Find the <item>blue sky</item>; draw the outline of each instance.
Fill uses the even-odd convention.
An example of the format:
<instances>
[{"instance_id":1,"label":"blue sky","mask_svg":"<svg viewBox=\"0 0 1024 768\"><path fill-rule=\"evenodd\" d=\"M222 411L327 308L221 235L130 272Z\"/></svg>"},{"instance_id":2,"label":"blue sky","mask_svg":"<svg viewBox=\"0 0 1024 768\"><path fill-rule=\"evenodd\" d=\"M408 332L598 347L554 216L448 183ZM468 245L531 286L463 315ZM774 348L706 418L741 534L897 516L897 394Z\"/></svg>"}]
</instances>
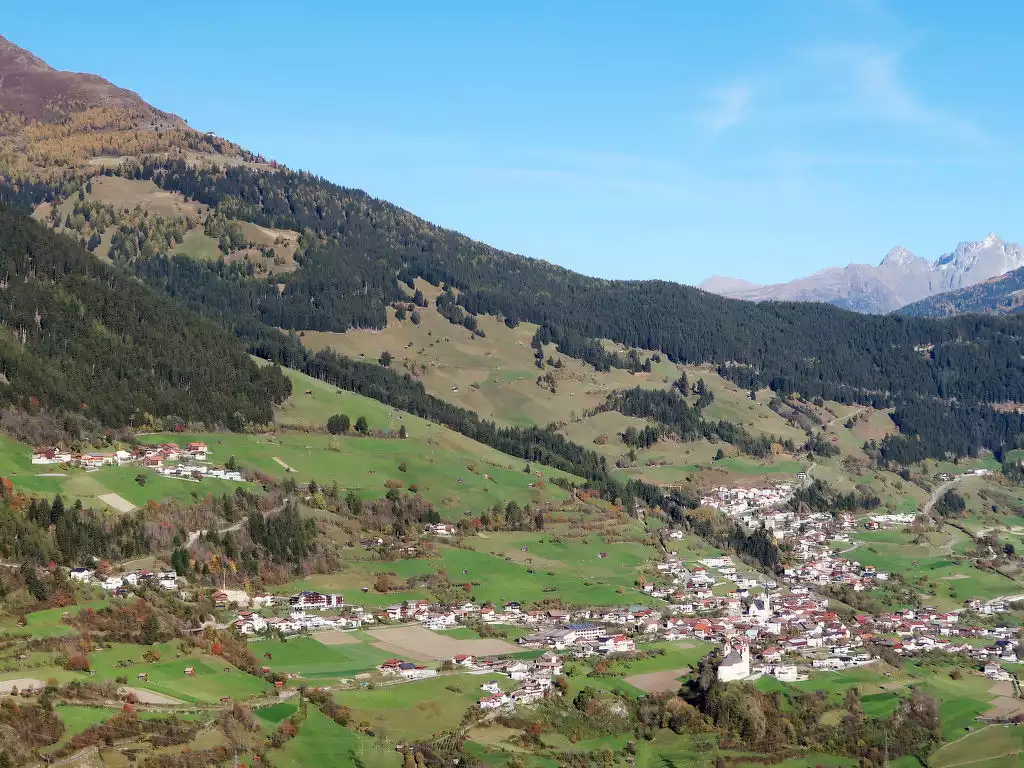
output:
<instances>
[{"instance_id":1,"label":"blue sky","mask_svg":"<svg viewBox=\"0 0 1024 768\"><path fill-rule=\"evenodd\" d=\"M100 7L53 0L42 5L17 2L6 7L0 33L59 68L99 73L159 106L266 155L378 196L494 245L603 277L660 278L695 283L716 272L771 283L848 262L876 262L897 243L929 259L993 230L1008 240L1023 239L1020 130L1024 89L1016 40L1024 15L1021 4L863 0L751 0L747 2L519 2L515 3L193 2L160 3L106 2Z\"/></svg>"}]
</instances>

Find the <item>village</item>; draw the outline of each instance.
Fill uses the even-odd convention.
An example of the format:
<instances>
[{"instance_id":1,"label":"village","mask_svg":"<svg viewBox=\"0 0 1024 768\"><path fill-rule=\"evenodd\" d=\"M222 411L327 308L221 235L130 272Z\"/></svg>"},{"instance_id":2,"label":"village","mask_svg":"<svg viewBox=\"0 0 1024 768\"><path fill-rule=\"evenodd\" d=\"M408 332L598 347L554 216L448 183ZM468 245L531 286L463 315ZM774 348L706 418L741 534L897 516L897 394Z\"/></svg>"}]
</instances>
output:
<instances>
[{"instance_id":1,"label":"village","mask_svg":"<svg viewBox=\"0 0 1024 768\"><path fill-rule=\"evenodd\" d=\"M139 445L130 451L122 449L106 452L73 452L59 448L49 447L36 449L31 456L31 464L36 465L55 465L81 468L94 471L106 466L120 466L134 464L154 471L166 477L183 479L196 480L206 477L243 483L245 478L239 470L212 466L207 463L210 451L205 442L190 442L183 448L175 443L164 443L157 445Z\"/></svg>"},{"instance_id":2,"label":"village","mask_svg":"<svg viewBox=\"0 0 1024 768\"><path fill-rule=\"evenodd\" d=\"M761 528L790 545L794 562L770 577L728 554L688 557L665 546L660 560L651 563L636 587L637 593L659 601L657 605L532 608L511 600L498 605L467 600L451 605L425 599L408 600L373 609L346 601L344 595L307 590L289 594L254 593L241 589L216 589L209 595L219 613L218 624L252 640L325 632L348 633L384 627L411 627L438 634L461 627L516 629L515 648L538 653L534 659L513 658L507 653L483 655L456 653L436 664L394 656L376 667L378 679L391 683L420 681L452 670L508 679L503 686L491 679L481 685L480 710L499 710L529 703L551 694L567 660L628 658L655 644L699 642L718 649L717 677L724 682L755 680L766 675L788 683L869 664L888 652L901 657L933 652L961 655L977 666L977 672L995 681L1016 681L1015 675L1001 665L1017 663L1014 627L973 624L966 617L998 614L1011 608L1007 599L967 600L959 610L900 610L876 614L836 610L822 589L842 586L855 592L872 589L891 575L842 555L855 549L850 534L858 525L852 513L823 514L782 508L793 490L785 484L764 491L719 489L703 503L720 509L750 529ZM173 570L135 570L109 574L88 567L69 570L70 580L99 587L115 598L126 598L148 583L186 600L196 599L195 589ZM209 454L206 445L194 442L182 449L169 445L143 447L111 461L138 461L150 466L163 461L201 461ZM450 540L460 535L456 526L437 522L423 527L422 536ZM681 542L687 535L679 529L662 529L662 543ZM865 523L891 524L883 515L873 515ZM66 460L56 453L45 460Z\"/></svg>"}]
</instances>

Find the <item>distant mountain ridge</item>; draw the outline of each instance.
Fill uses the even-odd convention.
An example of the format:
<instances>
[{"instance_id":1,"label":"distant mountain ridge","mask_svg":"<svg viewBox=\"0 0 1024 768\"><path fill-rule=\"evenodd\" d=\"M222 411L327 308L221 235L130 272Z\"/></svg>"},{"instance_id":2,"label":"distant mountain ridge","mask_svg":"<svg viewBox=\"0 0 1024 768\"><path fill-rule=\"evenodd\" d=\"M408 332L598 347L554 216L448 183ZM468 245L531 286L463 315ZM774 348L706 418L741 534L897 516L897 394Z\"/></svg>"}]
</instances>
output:
<instances>
[{"instance_id":1,"label":"distant mountain ridge","mask_svg":"<svg viewBox=\"0 0 1024 768\"><path fill-rule=\"evenodd\" d=\"M826 269L804 278L774 285L756 285L732 278L713 276L697 287L720 296L757 301L790 301L823 302L859 312L879 314L889 312L938 294L973 286L1024 266L1024 248L1015 243L1006 243L993 233L981 240L962 242L951 252L944 254L934 261L929 261L900 246L893 248L877 266L858 264Z\"/></svg>"},{"instance_id":2,"label":"distant mountain ridge","mask_svg":"<svg viewBox=\"0 0 1024 768\"><path fill-rule=\"evenodd\" d=\"M902 315L922 317L947 317L963 314L1005 314L1024 310L1024 268L1020 268L978 284L964 288L935 295L901 308L897 312Z\"/></svg>"}]
</instances>

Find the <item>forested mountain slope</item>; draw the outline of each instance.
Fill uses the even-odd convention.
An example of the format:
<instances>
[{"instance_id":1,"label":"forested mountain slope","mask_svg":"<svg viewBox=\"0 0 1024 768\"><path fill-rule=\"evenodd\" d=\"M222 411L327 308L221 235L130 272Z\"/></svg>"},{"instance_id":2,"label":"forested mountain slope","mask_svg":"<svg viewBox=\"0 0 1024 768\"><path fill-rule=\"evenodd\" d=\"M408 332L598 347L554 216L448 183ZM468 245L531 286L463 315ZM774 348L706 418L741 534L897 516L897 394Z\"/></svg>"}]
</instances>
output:
<instances>
[{"instance_id":1,"label":"forested mountain slope","mask_svg":"<svg viewBox=\"0 0 1024 768\"><path fill-rule=\"evenodd\" d=\"M266 327L344 331L351 327L382 327L387 303L407 297L397 283L418 277L459 290L443 297L454 320L466 319L465 312L502 315L510 325L524 319L541 324L564 353L602 364L599 337L662 352L679 362L719 364L721 373L739 384L843 401L897 406L896 422L914 423L924 441L912 450L935 454L995 447L1022 430L1019 416L993 415L985 403L1024 400L1024 317L963 317L941 322L913 318L859 315L822 304L752 303L725 299L682 285L661 281L610 281L586 277L548 263L504 252L432 225L395 206L304 173L262 170L243 166L198 168L167 158L121 170L216 208L223 216L304 232L298 271L269 279L256 278L243 266L159 256L135 264L138 274L155 286L226 323L258 346L267 344ZM962 435L939 428L954 406L960 416L954 421L975 425Z\"/></svg>"},{"instance_id":2,"label":"forested mountain slope","mask_svg":"<svg viewBox=\"0 0 1024 768\"><path fill-rule=\"evenodd\" d=\"M1024 304L1024 267L979 284L934 296L908 305L898 310L898 314L917 317L946 317L971 313L1006 314L1020 311Z\"/></svg>"},{"instance_id":3,"label":"forested mountain slope","mask_svg":"<svg viewBox=\"0 0 1024 768\"><path fill-rule=\"evenodd\" d=\"M98 260L67 239L51 233L22 214L0 208L0 392L0 402L32 410L43 407L82 412L106 426L146 426L149 416L169 423L200 421L240 427L246 423L268 423L272 417L272 406L290 393L290 384L278 368L260 368L250 360L241 344L227 331Z\"/></svg>"}]
</instances>

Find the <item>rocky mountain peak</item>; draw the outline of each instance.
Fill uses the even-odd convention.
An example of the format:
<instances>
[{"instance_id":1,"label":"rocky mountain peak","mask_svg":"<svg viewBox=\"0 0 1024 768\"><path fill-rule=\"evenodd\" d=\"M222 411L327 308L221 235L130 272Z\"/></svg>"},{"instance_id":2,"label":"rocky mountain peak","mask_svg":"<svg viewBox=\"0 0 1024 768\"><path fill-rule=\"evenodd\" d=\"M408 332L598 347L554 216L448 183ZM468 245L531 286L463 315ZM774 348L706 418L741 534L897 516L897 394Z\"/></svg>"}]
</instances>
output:
<instances>
[{"instance_id":1,"label":"rocky mountain peak","mask_svg":"<svg viewBox=\"0 0 1024 768\"><path fill-rule=\"evenodd\" d=\"M905 267L917 262L924 262L925 260L917 256L907 249L902 246L896 246L889 251L880 263L881 266L900 267Z\"/></svg>"}]
</instances>

